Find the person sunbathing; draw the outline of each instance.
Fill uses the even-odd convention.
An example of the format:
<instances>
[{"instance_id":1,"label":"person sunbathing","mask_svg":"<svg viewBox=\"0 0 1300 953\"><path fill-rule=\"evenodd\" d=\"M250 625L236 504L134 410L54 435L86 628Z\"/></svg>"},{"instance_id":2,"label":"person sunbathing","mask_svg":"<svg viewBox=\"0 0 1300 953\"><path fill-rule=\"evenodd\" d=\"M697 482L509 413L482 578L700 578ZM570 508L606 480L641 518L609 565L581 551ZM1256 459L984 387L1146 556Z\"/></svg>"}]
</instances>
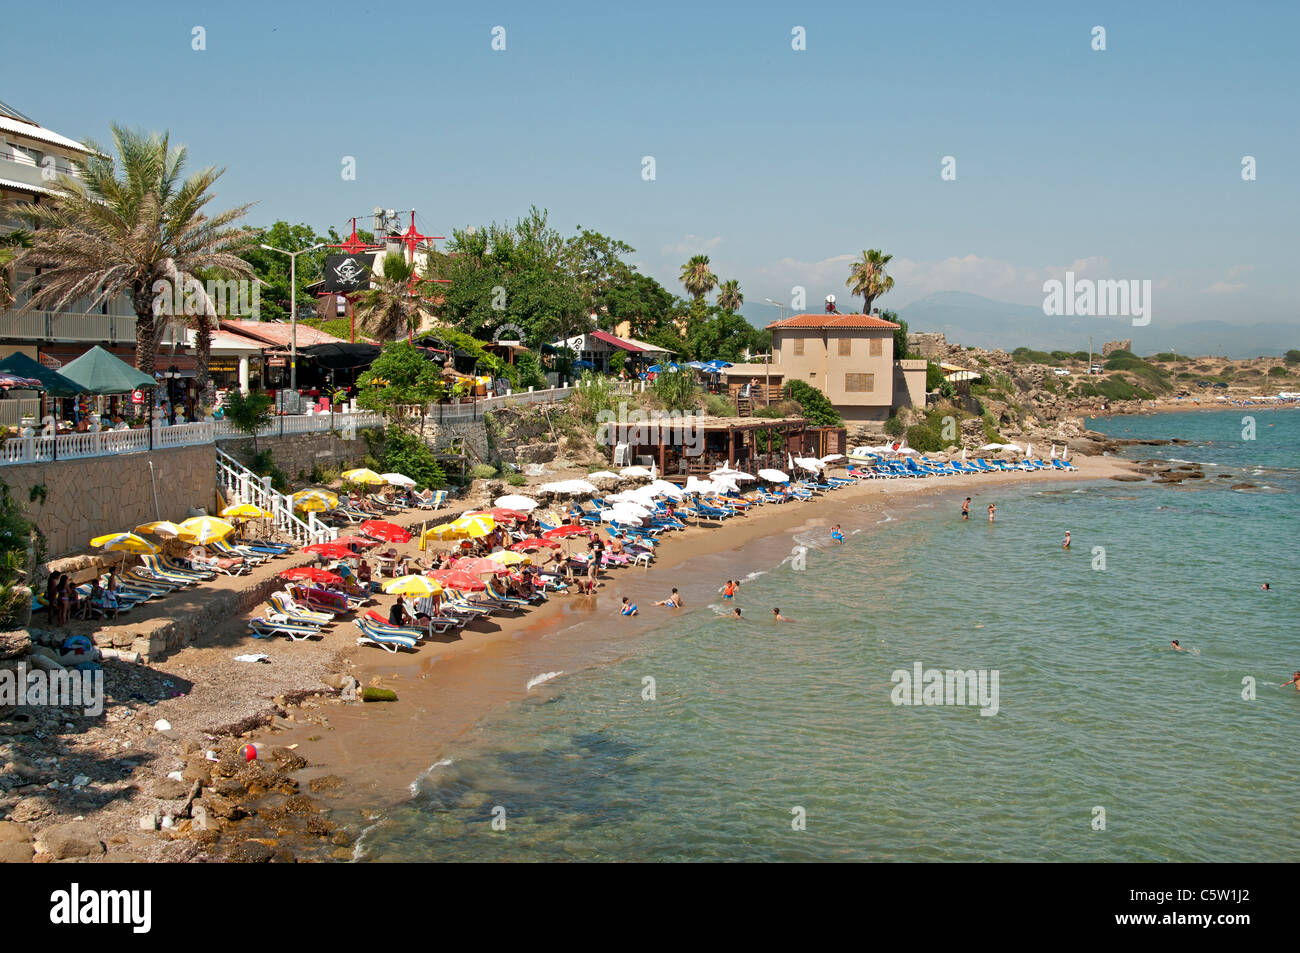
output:
<instances>
[{"instance_id":1,"label":"person sunbathing","mask_svg":"<svg viewBox=\"0 0 1300 953\"><path fill-rule=\"evenodd\" d=\"M189 551L188 558L192 565L199 566L209 566L227 570L232 570L243 565L243 560L238 558L213 556L208 554L205 546L195 546Z\"/></svg>"}]
</instances>

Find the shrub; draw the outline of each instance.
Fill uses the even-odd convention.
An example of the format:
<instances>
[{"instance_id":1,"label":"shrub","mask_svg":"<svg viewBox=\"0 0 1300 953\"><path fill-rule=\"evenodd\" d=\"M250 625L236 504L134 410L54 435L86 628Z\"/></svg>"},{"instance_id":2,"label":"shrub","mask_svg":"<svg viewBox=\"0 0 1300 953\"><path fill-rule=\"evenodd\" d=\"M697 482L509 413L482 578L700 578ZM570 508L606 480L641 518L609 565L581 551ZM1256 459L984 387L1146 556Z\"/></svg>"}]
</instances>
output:
<instances>
[{"instance_id":1,"label":"shrub","mask_svg":"<svg viewBox=\"0 0 1300 953\"><path fill-rule=\"evenodd\" d=\"M517 473L513 473L506 478L506 482L510 485L516 487L525 485L527 481L523 475Z\"/></svg>"},{"instance_id":2,"label":"shrub","mask_svg":"<svg viewBox=\"0 0 1300 953\"><path fill-rule=\"evenodd\" d=\"M937 389L944 381L944 373L939 365L928 361L926 371L926 391L933 391Z\"/></svg>"},{"instance_id":3,"label":"shrub","mask_svg":"<svg viewBox=\"0 0 1300 953\"><path fill-rule=\"evenodd\" d=\"M1034 350L1024 347L1018 347L1012 353L1012 359L1017 363L1029 363L1050 364L1054 363L1053 356L1046 352Z\"/></svg>"},{"instance_id":4,"label":"shrub","mask_svg":"<svg viewBox=\"0 0 1300 953\"><path fill-rule=\"evenodd\" d=\"M692 370L682 371L666 371L658 374L652 386L652 392L666 410L688 410L696 408L699 398L699 393Z\"/></svg>"},{"instance_id":5,"label":"shrub","mask_svg":"<svg viewBox=\"0 0 1300 953\"><path fill-rule=\"evenodd\" d=\"M433 488L445 486L447 481L443 470L429 446L415 434L393 426L386 431L381 458L383 471L403 474L415 480L418 488L428 487Z\"/></svg>"},{"instance_id":6,"label":"shrub","mask_svg":"<svg viewBox=\"0 0 1300 953\"><path fill-rule=\"evenodd\" d=\"M907 445L923 452L932 452L944 449L944 445L938 433L928 425L918 424L907 428L906 433Z\"/></svg>"},{"instance_id":7,"label":"shrub","mask_svg":"<svg viewBox=\"0 0 1300 953\"><path fill-rule=\"evenodd\" d=\"M1274 366L1268 370L1268 376L1273 377L1287 377L1290 373L1287 368L1280 366Z\"/></svg>"},{"instance_id":8,"label":"shrub","mask_svg":"<svg viewBox=\"0 0 1300 953\"><path fill-rule=\"evenodd\" d=\"M895 437L899 437L903 436L905 429L903 422L897 415L892 415L886 421L883 429L889 435Z\"/></svg>"},{"instance_id":9,"label":"shrub","mask_svg":"<svg viewBox=\"0 0 1300 953\"><path fill-rule=\"evenodd\" d=\"M1284 358L1285 362L1289 364L1300 363L1300 350L1294 349L1290 349L1285 352Z\"/></svg>"},{"instance_id":10,"label":"shrub","mask_svg":"<svg viewBox=\"0 0 1300 953\"><path fill-rule=\"evenodd\" d=\"M286 492L290 486L287 474L276 466L270 449L254 453L247 467L259 476L270 476L273 488L279 492Z\"/></svg>"},{"instance_id":11,"label":"shrub","mask_svg":"<svg viewBox=\"0 0 1300 953\"><path fill-rule=\"evenodd\" d=\"M497 476L497 471L495 467L485 464L476 464L470 469L469 474L471 479L489 479Z\"/></svg>"},{"instance_id":12,"label":"shrub","mask_svg":"<svg viewBox=\"0 0 1300 953\"><path fill-rule=\"evenodd\" d=\"M719 417L731 417L736 416L738 412L735 404L719 395L707 392L704 396L704 409L711 415Z\"/></svg>"},{"instance_id":13,"label":"shrub","mask_svg":"<svg viewBox=\"0 0 1300 953\"><path fill-rule=\"evenodd\" d=\"M840 426L843 422L842 416L836 411L828 398L819 390L800 380L792 380L785 385L784 396L795 401L802 407L803 415L816 425Z\"/></svg>"}]
</instances>

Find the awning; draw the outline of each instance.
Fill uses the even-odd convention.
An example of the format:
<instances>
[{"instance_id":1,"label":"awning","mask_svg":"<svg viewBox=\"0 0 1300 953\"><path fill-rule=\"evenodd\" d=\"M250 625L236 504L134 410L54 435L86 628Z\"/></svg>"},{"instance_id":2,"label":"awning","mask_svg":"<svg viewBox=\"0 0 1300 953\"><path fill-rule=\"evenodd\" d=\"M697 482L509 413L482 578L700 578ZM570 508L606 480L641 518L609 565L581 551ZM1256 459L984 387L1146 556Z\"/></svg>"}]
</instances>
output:
<instances>
[{"instance_id":1,"label":"awning","mask_svg":"<svg viewBox=\"0 0 1300 953\"><path fill-rule=\"evenodd\" d=\"M588 333L588 336L611 346L633 353L638 353L644 349L634 345L612 334L602 331L596 330Z\"/></svg>"},{"instance_id":2,"label":"awning","mask_svg":"<svg viewBox=\"0 0 1300 953\"><path fill-rule=\"evenodd\" d=\"M298 354L314 358L322 368L338 370L368 367L379 357L381 350L380 346L364 343L348 343L322 343L298 348Z\"/></svg>"}]
</instances>

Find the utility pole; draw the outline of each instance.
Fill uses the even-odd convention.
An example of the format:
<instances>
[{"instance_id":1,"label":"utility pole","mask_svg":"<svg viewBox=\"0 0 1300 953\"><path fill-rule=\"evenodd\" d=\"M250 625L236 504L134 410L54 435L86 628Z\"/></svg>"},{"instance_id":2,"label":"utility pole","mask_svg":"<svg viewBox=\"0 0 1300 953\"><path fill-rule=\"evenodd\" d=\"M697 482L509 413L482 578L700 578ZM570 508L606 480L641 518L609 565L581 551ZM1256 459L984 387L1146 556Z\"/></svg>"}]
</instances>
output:
<instances>
[{"instance_id":1,"label":"utility pole","mask_svg":"<svg viewBox=\"0 0 1300 953\"><path fill-rule=\"evenodd\" d=\"M1093 337L1089 336L1089 357L1088 361L1087 374L1091 376L1093 363L1092 359L1093 349Z\"/></svg>"},{"instance_id":2,"label":"utility pole","mask_svg":"<svg viewBox=\"0 0 1300 953\"><path fill-rule=\"evenodd\" d=\"M298 255L316 250L325 247L324 243L319 243L307 248L292 252L262 244L261 248L288 256L291 264L291 344L290 367L290 389L297 394L296 381L296 259Z\"/></svg>"}]
</instances>

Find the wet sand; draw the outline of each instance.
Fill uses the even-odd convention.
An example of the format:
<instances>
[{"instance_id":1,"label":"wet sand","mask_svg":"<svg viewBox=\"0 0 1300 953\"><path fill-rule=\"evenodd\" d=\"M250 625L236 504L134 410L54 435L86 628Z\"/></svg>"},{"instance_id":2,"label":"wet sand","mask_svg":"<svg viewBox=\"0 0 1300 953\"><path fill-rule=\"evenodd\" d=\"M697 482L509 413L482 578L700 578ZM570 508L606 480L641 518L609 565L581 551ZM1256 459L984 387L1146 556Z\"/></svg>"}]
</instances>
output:
<instances>
[{"instance_id":1,"label":"wet sand","mask_svg":"<svg viewBox=\"0 0 1300 953\"><path fill-rule=\"evenodd\" d=\"M1015 473L933 479L868 481L823 495L810 502L760 506L719 526L697 526L665 535L652 568L626 567L602 574L603 584L594 596L552 595L548 603L514 616L493 616L440 641L422 642L416 652L392 656L362 645L345 650L348 669L364 685L374 682L397 691L397 703L343 705L331 710L329 731L306 727L273 734L275 744L297 744L312 764L302 776L339 775L347 781L330 807L370 812L409 798L411 784L444 756L447 746L498 707L528 697L530 680L614 661L636 650L632 636L648 632L669 619L673 611L652 605L678 585L686 599L685 613L701 607L725 580L772 568L790 553L798 533L837 522L849 524L851 515L886 508L896 520L911 507L951 500L955 515L964 496L973 496L972 520L983 520L986 503L998 501L987 490L1010 485L1090 481L1133 472L1127 461L1108 457L1079 457L1077 473ZM617 611L624 594L641 607L637 619L625 619ZM381 608L385 611L393 597L381 597Z\"/></svg>"}]
</instances>

